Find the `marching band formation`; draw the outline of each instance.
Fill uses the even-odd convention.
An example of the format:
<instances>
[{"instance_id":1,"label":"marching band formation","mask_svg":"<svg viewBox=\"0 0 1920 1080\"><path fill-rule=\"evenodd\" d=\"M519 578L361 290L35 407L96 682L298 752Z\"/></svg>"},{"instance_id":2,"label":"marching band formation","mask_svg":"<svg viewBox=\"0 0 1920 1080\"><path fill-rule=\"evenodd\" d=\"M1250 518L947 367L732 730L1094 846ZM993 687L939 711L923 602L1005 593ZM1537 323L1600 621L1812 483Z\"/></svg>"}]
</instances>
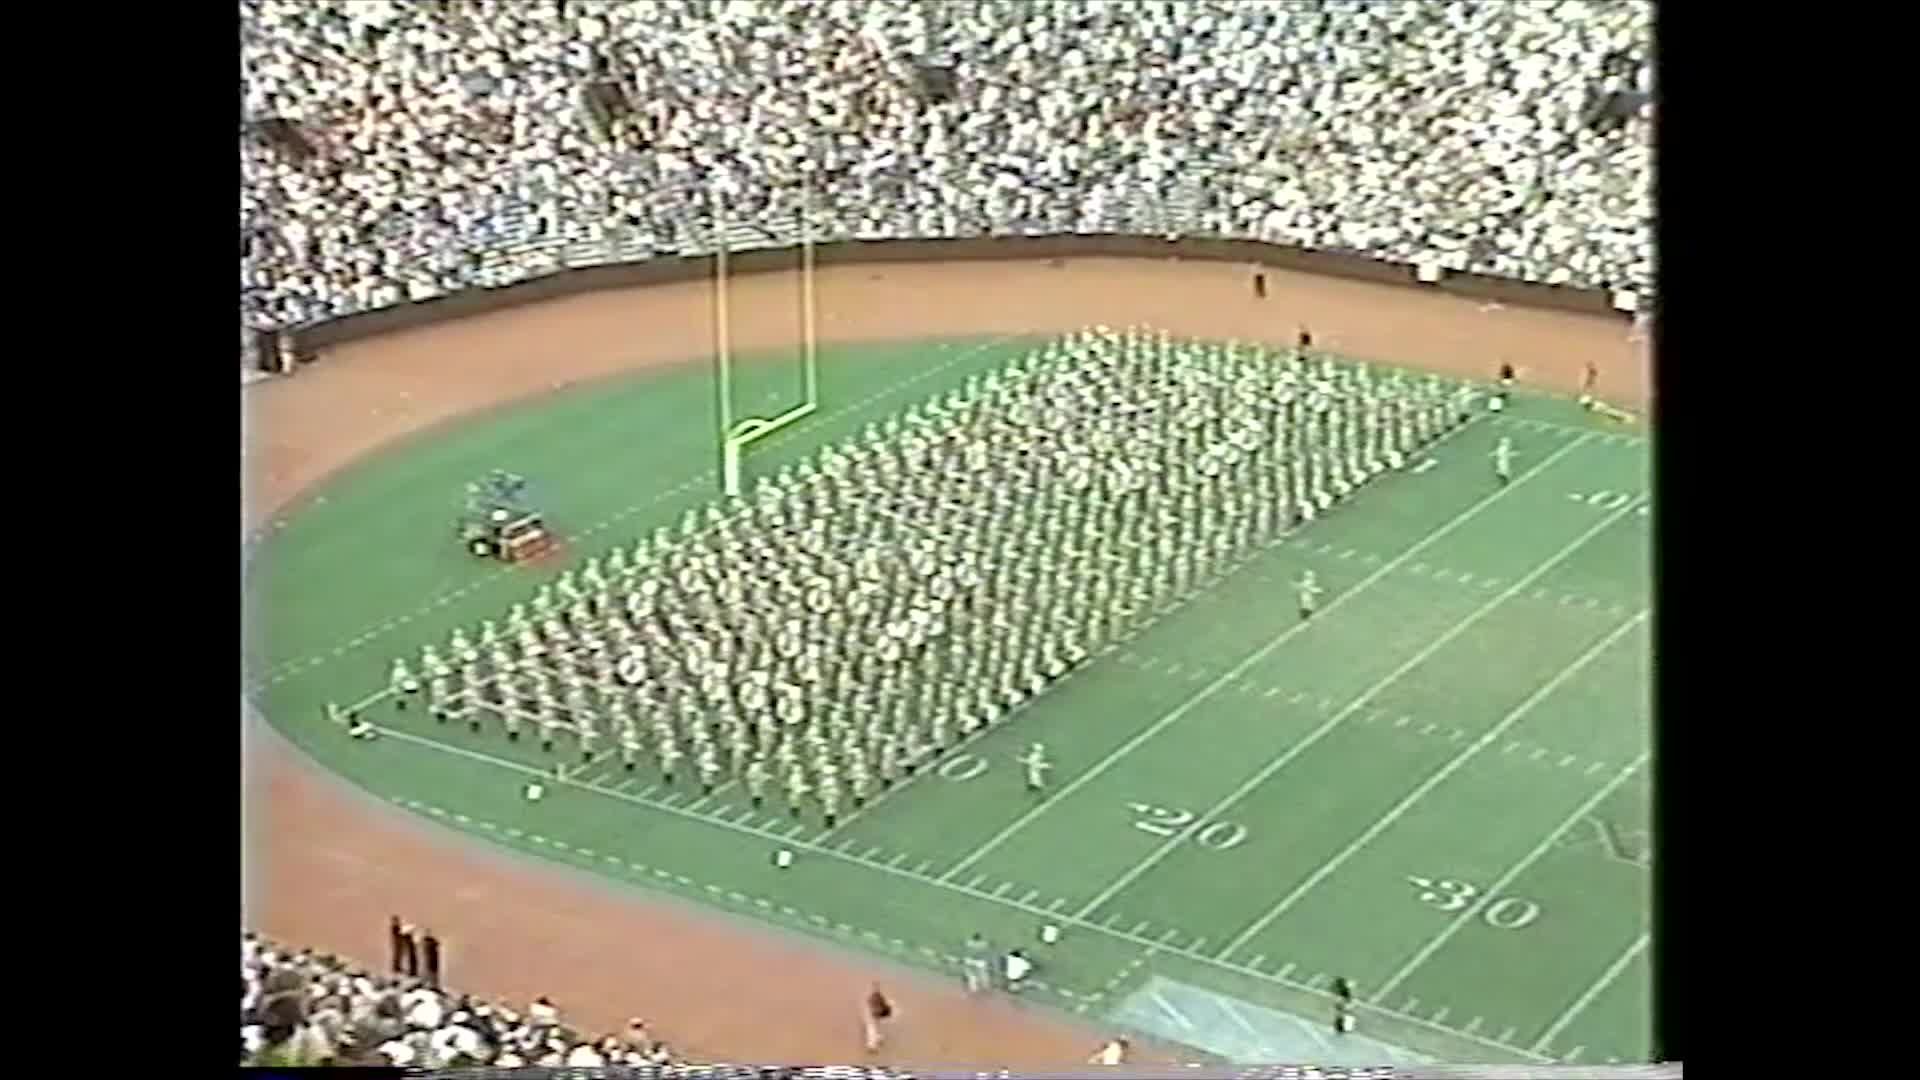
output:
<instances>
[{"instance_id":1,"label":"marching band formation","mask_svg":"<svg viewBox=\"0 0 1920 1080\"><path fill-rule=\"evenodd\" d=\"M564 747L589 762L617 757L631 771L647 758L666 784L688 775L708 794L737 779L759 807L774 789L794 817L816 809L828 827L963 739L1006 718L1089 656L1125 637L1250 553L1334 505L1471 416L1477 392L1456 383L1264 348L1178 341L1156 331L1095 328L1068 336L759 482L750 497L724 501L565 573L504 615L394 664L389 688L402 707L423 688L434 718Z\"/></svg>"}]
</instances>

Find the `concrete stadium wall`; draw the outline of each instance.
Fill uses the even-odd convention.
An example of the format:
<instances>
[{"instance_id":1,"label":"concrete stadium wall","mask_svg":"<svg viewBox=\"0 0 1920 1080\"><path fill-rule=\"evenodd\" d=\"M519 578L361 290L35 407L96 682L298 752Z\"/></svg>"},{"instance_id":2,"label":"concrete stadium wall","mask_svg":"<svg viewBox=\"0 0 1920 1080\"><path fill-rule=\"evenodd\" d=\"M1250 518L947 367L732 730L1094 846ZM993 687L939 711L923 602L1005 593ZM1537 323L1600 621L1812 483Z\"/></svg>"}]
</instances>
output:
<instances>
[{"instance_id":1,"label":"concrete stadium wall","mask_svg":"<svg viewBox=\"0 0 1920 1080\"><path fill-rule=\"evenodd\" d=\"M1467 273L1446 272L1437 282L1422 282L1413 266L1337 250L1314 250L1243 240L1064 235L1060 236L834 242L815 246L816 266L875 264L904 262L1001 261L1107 257L1212 261L1343 277L1414 288L1433 289L1506 304L1609 316L1627 324L1632 316L1615 308L1611 294L1603 290L1550 285ZM636 262L559 270L505 287L473 289L334 319L293 330L285 342L300 361L309 361L326 348L395 331L580 293L702 279L713 275L713 255L658 257ZM796 254L793 248L767 248L729 253L729 269L739 273L793 270Z\"/></svg>"}]
</instances>

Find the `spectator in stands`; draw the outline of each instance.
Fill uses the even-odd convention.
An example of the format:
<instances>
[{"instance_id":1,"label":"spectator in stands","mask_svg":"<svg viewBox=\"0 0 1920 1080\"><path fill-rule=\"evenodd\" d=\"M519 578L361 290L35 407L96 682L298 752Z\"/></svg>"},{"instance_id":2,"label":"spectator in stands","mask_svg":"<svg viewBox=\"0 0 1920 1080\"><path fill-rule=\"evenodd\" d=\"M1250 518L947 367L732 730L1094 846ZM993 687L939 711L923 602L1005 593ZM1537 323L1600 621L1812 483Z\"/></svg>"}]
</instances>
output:
<instances>
[{"instance_id":1,"label":"spectator in stands","mask_svg":"<svg viewBox=\"0 0 1920 1080\"><path fill-rule=\"evenodd\" d=\"M712 244L712 190L723 191L732 222L790 236L798 178L808 175L821 225L832 235L960 235L1025 231L1203 232L1362 251L1382 258L1652 294L1651 105L1618 116L1622 91L1651 88L1648 7L1617 3L1361 5L1349 10L1202 0L1116 6L1079 1L953 9L937 22L909 0L823 5L796 23L777 4L709 16L691 0L571 5L531 3L475 8L317 0L243 0L242 301L252 326L272 329L548 271L568 244L616 245L621 258ZM955 87L950 97L923 73L937 38Z\"/></svg>"},{"instance_id":2,"label":"spectator in stands","mask_svg":"<svg viewBox=\"0 0 1920 1080\"><path fill-rule=\"evenodd\" d=\"M497 1067L669 1063L669 1050L641 1034L640 1045L611 1036L589 1043L566 1030L550 1000L539 998L524 1019L509 1008L493 1006L448 993L412 978L372 977L332 957L278 949L247 933L242 940L241 1034L243 1062L279 1066L329 1063L441 1068L465 1065Z\"/></svg>"}]
</instances>

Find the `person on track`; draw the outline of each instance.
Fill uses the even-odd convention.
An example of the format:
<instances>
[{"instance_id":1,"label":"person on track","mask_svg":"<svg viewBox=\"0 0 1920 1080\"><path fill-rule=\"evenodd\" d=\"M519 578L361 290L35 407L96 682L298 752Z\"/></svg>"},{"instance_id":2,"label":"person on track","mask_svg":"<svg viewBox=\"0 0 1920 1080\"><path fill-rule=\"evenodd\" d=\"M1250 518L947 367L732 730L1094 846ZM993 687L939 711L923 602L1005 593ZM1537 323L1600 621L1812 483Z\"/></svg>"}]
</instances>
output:
<instances>
[{"instance_id":1,"label":"person on track","mask_svg":"<svg viewBox=\"0 0 1920 1080\"><path fill-rule=\"evenodd\" d=\"M894 1012L892 1005L876 982L862 1001L862 1018L867 1052L874 1053L880 1048L884 1036L882 1025L892 1019Z\"/></svg>"}]
</instances>

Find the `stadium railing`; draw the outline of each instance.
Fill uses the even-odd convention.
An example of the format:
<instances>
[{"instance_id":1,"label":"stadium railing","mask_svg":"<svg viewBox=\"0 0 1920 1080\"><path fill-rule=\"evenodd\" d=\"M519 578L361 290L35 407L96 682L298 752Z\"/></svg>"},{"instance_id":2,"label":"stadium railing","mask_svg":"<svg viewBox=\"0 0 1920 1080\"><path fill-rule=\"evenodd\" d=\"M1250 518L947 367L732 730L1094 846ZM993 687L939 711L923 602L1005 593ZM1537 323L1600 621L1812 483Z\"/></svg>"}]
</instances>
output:
<instances>
[{"instance_id":1,"label":"stadium railing","mask_svg":"<svg viewBox=\"0 0 1920 1080\"><path fill-rule=\"evenodd\" d=\"M1226 216L1198 185L1175 185L1171 191L1143 192L1097 204L1077 199L1031 200L1006 220L913 208L880 216L822 211L815 216L817 266L913 261L1051 259L1089 256L1186 259L1271 267L1447 291L1502 303L1631 319L1641 299L1632 292L1546 284L1400 262L1333 248L1308 248L1226 235ZM512 206L457 237L457 245L474 256L463 284L436 296L309 323L282 332L282 344L303 362L328 346L407 327L587 291L690 280L711 276L717 237L713 221L704 210L655 217L637 226L608 226L604 206L556 200L541 207ZM732 271L743 273L792 269L798 238L795 220L762 223L730 222L725 233ZM259 354L273 357L280 349L262 347Z\"/></svg>"}]
</instances>

